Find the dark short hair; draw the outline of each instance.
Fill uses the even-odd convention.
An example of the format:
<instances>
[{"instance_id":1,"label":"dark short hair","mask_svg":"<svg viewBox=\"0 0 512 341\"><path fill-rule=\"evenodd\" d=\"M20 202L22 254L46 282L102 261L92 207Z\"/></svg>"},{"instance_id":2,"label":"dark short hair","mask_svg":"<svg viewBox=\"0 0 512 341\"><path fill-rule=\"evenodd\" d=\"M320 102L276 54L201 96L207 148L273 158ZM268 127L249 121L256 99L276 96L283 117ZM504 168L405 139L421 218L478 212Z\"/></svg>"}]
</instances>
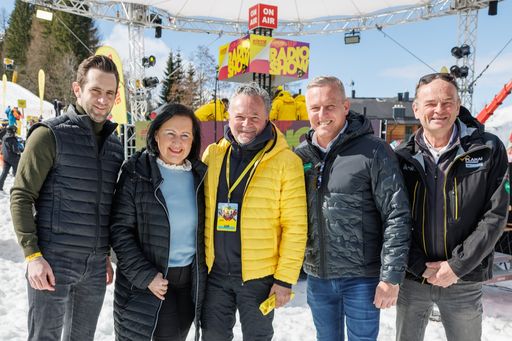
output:
<instances>
[{"instance_id":1,"label":"dark short hair","mask_svg":"<svg viewBox=\"0 0 512 341\"><path fill-rule=\"evenodd\" d=\"M149 128L146 139L146 148L149 153L155 156L159 156L159 151L157 142L155 138L156 134L163 124L175 116L189 117L192 122L192 128L193 140L191 150L187 158L190 161L199 159L201 144L201 137L200 124L193 111L189 108L181 104L167 103L155 110L158 113L156 117L152 122Z\"/></svg>"},{"instance_id":2,"label":"dark short hair","mask_svg":"<svg viewBox=\"0 0 512 341\"><path fill-rule=\"evenodd\" d=\"M433 73L422 76L421 78L420 78L416 86L415 93L415 98L417 97L418 91L421 86L426 85L437 79L440 79L447 82L451 84L456 88L457 92L459 91L458 85L456 79L452 74L448 73Z\"/></svg>"},{"instance_id":3,"label":"dark short hair","mask_svg":"<svg viewBox=\"0 0 512 341\"><path fill-rule=\"evenodd\" d=\"M116 81L116 92L119 85L119 74L116 66L112 59L102 55L93 55L83 60L80 64L77 71L76 81L80 86L81 88L85 85L87 74L90 69L97 69L103 72L114 74Z\"/></svg>"}]
</instances>

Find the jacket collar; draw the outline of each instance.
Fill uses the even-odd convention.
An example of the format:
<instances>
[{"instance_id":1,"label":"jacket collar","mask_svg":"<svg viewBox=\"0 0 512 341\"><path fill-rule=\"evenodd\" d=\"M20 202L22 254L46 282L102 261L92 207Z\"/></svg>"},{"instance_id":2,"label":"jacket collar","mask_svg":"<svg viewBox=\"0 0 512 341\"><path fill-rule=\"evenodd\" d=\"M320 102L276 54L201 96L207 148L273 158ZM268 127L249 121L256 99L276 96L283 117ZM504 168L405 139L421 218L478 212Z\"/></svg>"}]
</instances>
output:
<instances>
[{"instance_id":1,"label":"jacket collar","mask_svg":"<svg viewBox=\"0 0 512 341\"><path fill-rule=\"evenodd\" d=\"M69 105L66 114L69 118L71 122L76 124L81 127L87 129L91 129L94 133L94 123L81 107L78 105ZM107 119L103 124L103 128L101 131L101 136L108 136L112 134L117 127L117 123L114 123Z\"/></svg>"},{"instance_id":2,"label":"jacket collar","mask_svg":"<svg viewBox=\"0 0 512 341\"><path fill-rule=\"evenodd\" d=\"M127 162L126 166L135 175L143 180L151 182L154 188L157 188L161 183L163 179L160 172L156 159L156 156L148 153L147 150L143 150L134 154ZM207 171L207 167L201 160L192 160L192 172L196 178L203 178Z\"/></svg>"},{"instance_id":3,"label":"jacket collar","mask_svg":"<svg viewBox=\"0 0 512 341\"><path fill-rule=\"evenodd\" d=\"M343 144L360 136L369 134L373 134L373 130L371 126L371 122L364 116L353 111L349 111L347 117L347 121L348 125L345 132L338 136L337 140L330 148L331 151ZM315 130L311 128L306 135L306 140L309 145L314 146L312 143L312 138Z\"/></svg>"}]
</instances>

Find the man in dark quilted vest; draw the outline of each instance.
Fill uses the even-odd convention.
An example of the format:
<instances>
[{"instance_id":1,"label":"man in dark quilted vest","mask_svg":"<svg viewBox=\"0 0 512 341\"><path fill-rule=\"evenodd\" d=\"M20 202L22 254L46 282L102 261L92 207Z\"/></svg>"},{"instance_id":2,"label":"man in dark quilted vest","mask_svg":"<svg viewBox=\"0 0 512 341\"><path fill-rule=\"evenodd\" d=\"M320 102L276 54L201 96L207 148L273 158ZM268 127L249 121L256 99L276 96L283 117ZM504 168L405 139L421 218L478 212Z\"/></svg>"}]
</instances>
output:
<instances>
[{"instance_id":1,"label":"man in dark quilted vest","mask_svg":"<svg viewBox=\"0 0 512 341\"><path fill-rule=\"evenodd\" d=\"M93 340L97 322L103 301L106 287L112 280L112 270L108 256L109 246L109 217L115 182L123 159L122 145L114 133L117 125L107 120L115 101L119 80L118 72L113 61L104 56L90 56L79 65L76 81L71 86L77 99L76 104L69 106L66 114L34 125L29 132L25 150L20 160L14 184L11 190L11 210L14 229L27 262L28 298L29 307L28 320L28 340Z\"/></svg>"}]
</instances>

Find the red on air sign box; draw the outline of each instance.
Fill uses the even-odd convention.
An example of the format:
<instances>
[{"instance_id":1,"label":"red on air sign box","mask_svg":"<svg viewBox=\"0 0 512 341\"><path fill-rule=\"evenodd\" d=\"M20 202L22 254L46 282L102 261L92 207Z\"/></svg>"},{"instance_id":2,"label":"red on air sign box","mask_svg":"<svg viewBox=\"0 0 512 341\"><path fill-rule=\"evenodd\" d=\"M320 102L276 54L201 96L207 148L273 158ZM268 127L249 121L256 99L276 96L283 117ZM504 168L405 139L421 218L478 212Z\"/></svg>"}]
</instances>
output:
<instances>
[{"instance_id":1,"label":"red on air sign box","mask_svg":"<svg viewBox=\"0 0 512 341\"><path fill-rule=\"evenodd\" d=\"M249 30L252 30L256 28L265 28L276 29L278 24L278 19L277 21L278 13L278 7L270 5L262 4L258 4L249 8Z\"/></svg>"}]
</instances>

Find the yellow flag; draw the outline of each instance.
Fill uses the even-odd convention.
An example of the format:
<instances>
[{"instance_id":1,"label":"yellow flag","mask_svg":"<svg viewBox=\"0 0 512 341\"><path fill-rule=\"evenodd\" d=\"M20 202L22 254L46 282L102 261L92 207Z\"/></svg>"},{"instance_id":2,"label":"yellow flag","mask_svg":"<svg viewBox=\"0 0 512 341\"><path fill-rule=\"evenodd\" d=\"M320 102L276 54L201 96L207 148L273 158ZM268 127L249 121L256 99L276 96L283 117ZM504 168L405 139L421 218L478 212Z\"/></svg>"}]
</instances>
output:
<instances>
[{"instance_id":1,"label":"yellow flag","mask_svg":"<svg viewBox=\"0 0 512 341\"><path fill-rule=\"evenodd\" d=\"M116 96L114 105L111 112L112 118L116 123L125 124L127 123L127 116L126 99L124 83L124 79L121 59L116 51L112 47L106 46L102 46L94 53L97 55L103 55L108 57L113 60L117 68L119 75L119 83Z\"/></svg>"},{"instance_id":2,"label":"yellow flag","mask_svg":"<svg viewBox=\"0 0 512 341\"><path fill-rule=\"evenodd\" d=\"M2 79L2 100L3 108L5 109L7 106L6 100L7 84L7 78L6 74L3 74Z\"/></svg>"},{"instance_id":3,"label":"yellow flag","mask_svg":"<svg viewBox=\"0 0 512 341\"><path fill-rule=\"evenodd\" d=\"M44 70L40 69L38 75L39 94L40 100L40 115L43 115L43 105L45 86L45 74Z\"/></svg>"}]
</instances>

